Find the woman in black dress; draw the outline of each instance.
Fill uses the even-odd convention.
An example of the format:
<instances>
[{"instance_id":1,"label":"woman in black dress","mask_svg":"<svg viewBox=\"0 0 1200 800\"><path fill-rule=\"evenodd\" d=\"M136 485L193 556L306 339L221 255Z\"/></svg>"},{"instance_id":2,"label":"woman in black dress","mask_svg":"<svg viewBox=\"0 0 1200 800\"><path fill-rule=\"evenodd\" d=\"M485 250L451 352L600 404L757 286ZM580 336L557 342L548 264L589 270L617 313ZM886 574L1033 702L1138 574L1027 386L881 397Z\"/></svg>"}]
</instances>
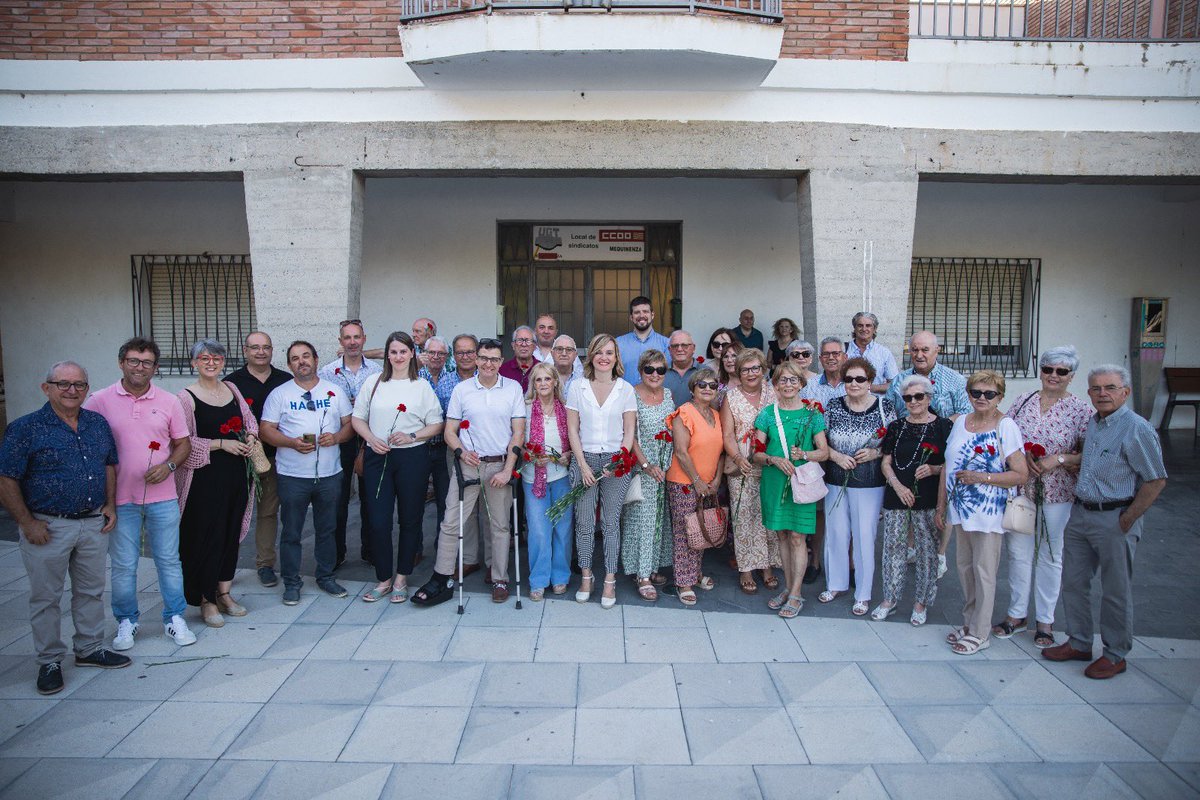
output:
<instances>
[{"instance_id":1,"label":"woman in black dress","mask_svg":"<svg viewBox=\"0 0 1200 800\"><path fill-rule=\"evenodd\" d=\"M199 606L206 625L219 628L225 623L222 615L243 616L248 612L230 594L240 542L248 530L250 515L250 484L246 461L258 432L256 420L236 386L219 378L225 368L226 348L214 339L202 339L192 347L192 365L199 379L179 394L191 435L191 454L176 472L181 512L179 548L183 574L185 598L189 605ZM247 441L239 440L238 430Z\"/></svg>"}]
</instances>

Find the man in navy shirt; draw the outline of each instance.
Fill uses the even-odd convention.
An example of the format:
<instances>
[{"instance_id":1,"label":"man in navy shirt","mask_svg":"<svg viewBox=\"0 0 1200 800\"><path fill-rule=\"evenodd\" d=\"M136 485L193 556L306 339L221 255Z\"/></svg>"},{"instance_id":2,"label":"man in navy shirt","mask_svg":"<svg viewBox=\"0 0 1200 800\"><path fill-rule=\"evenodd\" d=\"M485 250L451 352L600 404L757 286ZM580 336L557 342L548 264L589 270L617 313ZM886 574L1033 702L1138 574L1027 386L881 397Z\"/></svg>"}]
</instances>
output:
<instances>
[{"instance_id":1,"label":"man in navy shirt","mask_svg":"<svg viewBox=\"0 0 1200 800\"><path fill-rule=\"evenodd\" d=\"M0 501L17 522L20 530L19 546L30 583L30 617L39 670L36 687L41 694L55 694L63 688L61 665L67 650L61 638L61 600L68 568L72 579L73 644L76 667L121 668L132 663L128 657L104 649L104 603L103 598L109 532L116 526L116 477L117 449L110 427L102 415L81 408L89 390L86 370L69 360L53 365L41 387L49 401L40 409L12 422L0 447Z\"/></svg>"}]
</instances>

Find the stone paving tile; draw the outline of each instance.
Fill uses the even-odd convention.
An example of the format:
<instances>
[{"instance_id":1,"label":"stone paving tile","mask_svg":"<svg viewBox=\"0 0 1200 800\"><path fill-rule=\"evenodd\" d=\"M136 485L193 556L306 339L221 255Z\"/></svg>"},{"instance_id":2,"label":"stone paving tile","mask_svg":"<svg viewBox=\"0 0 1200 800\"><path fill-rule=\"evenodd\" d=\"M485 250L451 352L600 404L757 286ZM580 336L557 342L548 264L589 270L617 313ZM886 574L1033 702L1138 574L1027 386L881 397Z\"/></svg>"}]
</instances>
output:
<instances>
[{"instance_id":1,"label":"stone paving tile","mask_svg":"<svg viewBox=\"0 0 1200 800\"><path fill-rule=\"evenodd\" d=\"M465 615L457 615L457 599L431 607L421 607L408 602L401 604L391 604L385 613L381 614L375 624L380 627L405 626L448 628L453 629ZM478 600L479 604L490 603L490 597L479 596ZM468 607L475 597L468 592ZM418 586L414 581L413 586Z\"/></svg>"},{"instance_id":2,"label":"stone paving tile","mask_svg":"<svg viewBox=\"0 0 1200 800\"><path fill-rule=\"evenodd\" d=\"M679 664L674 666L674 671L680 706L686 708L756 707L777 708L783 704L765 664Z\"/></svg>"},{"instance_id":3,"label":"stone paving tile","mask_svg":"<svg viewBox=\"0 0 1200 800\"><path fill-rule=\"evenodd\" d=\"M331 625L306 656L306 660L350 660L366 637L372 630L371 626L363 625Z\"/></svg>"},{"instance_id":4,"label":"stone paving tile","mask_svg":"<svg viewBox=\"0 0 1200 800\"><path fill-rule=\"evenodd\" d=\"M297 621L306 624L331 624L336 623L341 615L354 603L362 603L353 597L341 598L334 598L323 593L319 595L314 595L304 608Z\"/></svg>"},{"instance_id":5,"label":"stone paving tile","mask_svg":"<svg viewBox=\"0 0 1200 800\"><path fill-rule=\"evenodd\" d=\"M981 705L954 705L936 706L924 705L892 708L894 715L929 763L969 763L1037 761L1038 757L1004 721L989 707Z\"/></svg>"},{"instance_id":6,"label":"stone paving tile","mask_svg":"<svg viewBox=\"0 0 1200 800\"><path fill-rule=\"evenodd\" d=\"M619 708L623 709L646 708L679 708L674 671L669 664L579 664L578 708Z\"/></svg>"},{"instance_id":7,"label":"stone paving tile","mask_svg":"<svg viewBox=\"0 0 1200 800\"><path fill-rule=\"evenodd\" d=\"M1023 764L1013 768L1008 765L993 765L993 771L999 780L1009 787L1015 796L1023 798L1036 798L1040 800L1060 800L1065 797L1094 798L1125 798L1132 800L1140 796L1106 764L1092 763L1039 763L1035 764Z\"/></svg>"},{"instance_id":8,"label":"stone paving tile","mask_svg":"<svg viewBox=\"0 0 1200 800\"><path fill-rule=\"evenodd\" d=\"M163 800L163 798L185 798L212 767L214 760L187 759L161 759L155 762L152 768L123 796L121 800Z\"/></svg>"},{"instance_id":9,"label":"stone paving tile","mask_svg":"<svg viewBox=\"0 0 1200 800\"><path fill-rule=\"evenodd\" d=\"M3 713L0 717L0 757L9 755L2 745L8 739L24 732L36 719L51 711L62 701L57 697L38 697L38 699L6 699L0 702ZM41 752L33 757L41 757Z\"/></svg>"},{"instance_id":10,"label":"stone paving tile","mask_svg":"<svg viewBox=\"0 0 1200 800\"><path fill-rule=\"evenodd\" d=\"M0 758L0 793L7 786L18 778L36 764L40 760L37 758Z\"/></svg>"},{"instance_id":11,"label":"stone paving tile","mask_svg":"<svg viewBox=\"0 0 1200 800\"><path fill-rule=\"evenodd\" d=\"M497 764L571 764L574 746L576 711L571 709L476 708L471 711L460 743L456 761L460 763Z\"/></svg>"},{"instance_id":12,"label":"stone paving tile","mask_svg":"<svg viewBox=\"0 0 1200 800\"><path fill-rule=\"evenodd\" d=\"M366 764L310 764L280 763L271 769L252 797L265 800L277 798L290 798L297 800L308 798L376 798L381 793L392 771L392 763Z\"/></svg>"},{"instance_id":13,"label":"stone paving tile","mask_svg":"<svg viewBox=\"0 0 1200 800\"><path fill-rule=\"evenodd\" d=\"M693 764L721 765L754 764L803 764L808 760L786 711L781 708L682 708L682 714Z\"/></svg>"},{"instance_id":14,"label":"stone paving tile","mask_svg":"<svg viewBox=\"0 0 1200 800\"><path fill-rule=\"evenodd\" d=\"M898 800L910 798L921 798L925 800L962 800L965 794L972 800L1012 800L1015 796L986 764L957 765L877 765L874 770L889 796ZM1027 766L1022 764L1014 768L1023 769Z\"/></svg>"},{"instance_id":15,"label":"stone paving tile","mask_svg":"<svg viewBox=\"0 0 1200 800\"><path fill-rule=\"evenodd\" d=\"M149 760L79 758L44 758L23 773L4 789L4 797L44 800L70 800L82 797L115 798L124 796L155 764Z\"/></svg>"},{"instance_id":16,"label":"stone paving tile","mask_svg":"<svg viewBox=\"0 0 1200 800\"><path fill-rule=\"evenodd\" d=\"M459 619L459 627L503 627L507 628L528 627L540 627L545 603L534 603L529 601L527 597L523 600L521 609L515 609L515 596L510 596L509 600L501 604L490 602L469 602L464 613ZM510 582L510 592L515 592L515 588Z\"/></svg>"},{"instance_id":17,"label":"stone paving tile","mask_svg":"<svg viewBox=\"0 0 1200 800\"><path fill-rule=\"evenodd\" d=\"M695 608L683 608L674 597L660 595L660 600L653 605L623 605L624 625L627 630L631 628L670 628L674 629L693 628L706 628L706 624L702 613Z\"/></svg>"},{"instance_id":18,"label":"stone paving tile","mask_svg":"<svg viewBox=\"0 0 1200 800\"><path fill-rule=\"evenodd\" d=\"M598 603L579 603L574 601L572 592L560 598L550 597L543 601L544 610L541 622L543 629L548 627L587 628L613 627L618 628L623 627L627 605L620 604L608 610L602 609ZM503 625L508 623L498 622Z\"/></svg>"},{"instance_id":19,"label":"stone paving tile","mask_svg":"<svg viewBox=\"0 0 1200 800\"><path fill-rule=\"evenodd\" d=\"M369 703L392 665L386 661L349 661L345 662L327 661L305 661L296 668L271 699L273 703L303 703L365 705Z\"/></svg>"},{"instance_id":20,"label":"stone paving tile","mask_svg":"<svg viewBox=\"0 0 1200 800\"><path fill-rule=\"evenodd\" d=\"M310 580L302 590L299 605L287 606L282 603L282 583L276 587L274 594L260 593L243 594L238 601L250 612L244 619L256 624L265 623L283 623L290 624L299 620L316 598L324 593L314 588Z\"/></svg>"},{"instance_id":21,"label":"stone paving tile","mask_svg":"<svg viewBox=\"0 0 1200 800\"><path fill-rule=\"evenodd\" d=\"M192 626L198 635L198 641L186 648L186 657L217 656L244 658L260 658L288 627L286 623L258 623L248 616L240 618L226 617L226 624L220 629L205 628L202 636L199 628Z\"/></svg>"},{"instance_id":22,"label":"stone paving tile","mask_svg":"<svg viewBox=\"0 0 1200 800\"><path fill-rule=\"evenodd\" d=\"M1142 704L1102 704L1095 708L1139 744L1161 761L1191 763L1200 762L1200 711L1189 705L1156 705L1148 707Z\"/></svg>"},{"instance_id":23,"label":"stone paving tile","mask_svg":"<svg viewBox=\"0 0 1200 800\"><path fill-rule=\"evenodd\" d=\"M871 766L798 765L794 766L772 765L754 766L764 800L795 800L800 793L806 798L855 798L859 800L888 800L889 796Z\"/></svg>"},{"instance_id":24,"label":"stone paving tile","mask_svg":"<svg viewBox=\"0 0 1200 800\"><path fill-rule=\"evenodd\" d=\"M622 627L571 628L567 627L549 627L543 624L538 638L534 660L540 662L594 663L598 662L621 663L625 662L625 637Z\"/></svg>"},{"instance_id":25,"label":"stone paving tile","mask_svg":"<svg viewBox=\"0 0 1200 800\"><path fill-rule=\"evenodd\" d=\"M1178 639L1158 637L1148 637L1140 636L1135 638L1135 643L1141 643L1163 657L1172 658L1200 659L1200 640ZM1137 654L1131 651L1130 658L1138 658Z\"/></svg>"},{"instance_id":26,"label":"stone paving tile","mask_svg":"<svg viewBox=\"0 0 1200 800\"><path fill-rule=\"evenodd\" d=\"M997 705L1080 704L1084 702L1077 694L1056 678L1038 662L1030 661L954 663L954 667L986 702Z\"/></svg>"},{"instance_id":27,"label":"stone paving tile","mask_svg":"<svg viewBox=\"0 0 1200 800\"><path fill-rule=\"evenodd\" d=\"M69 698L57 703L49 710L21 729L19 736L14 736L4 743L3 756L8 757L40 757L49 753L66 754L80 758L104 756L156 709L159 701L135 701L81 700Z\"/></svg>"},{"instance_id":28,"label":"stone paving tile","mask_svg":"<svg viewBox=\"0 0 1200 800\"><path fill-rule=\"evenodd\" d=\"M635 800L634 768L630 766L534 766L520 765L513 768L509 797L515 800L563 800L567 798L586 798L590 800Z\"/></svg>"},{"instance_id":29,"label":"stone paving tile","mask_svg":"<svg viewBox=\"0 0 1200 800\"><path fill-rule=\"evenodd\" d=\"M625 650L627 663L715 663L716 657L706 628L665 629L661 628L631 628L627 625L625 631Z\"/></svg>"},{"instance_id":30,"label":"stone paving tile","mask_svg":"<svg viewBox=\"0 0 1200 800\"><path fill-rule=\"evenodd\" d=\"M467 707L402 707L398 706L372 707L366 710L338 759L339 761L452 763L454 759L469 712Z\"/></svg>"},{"instance_id":31,"label":"stone paving tile","mask_svg":"<svg viewBox=\"0 0 1200 800\"><path fill-rule=\"evenodd\" d=\"M888 706L909 705L921 705L980 704L983 700L982 696L948 664L923 662L891 663L863 664L861 668Z\"/></svg>"},{"instance_id":32,"label":"stone paving tile","mask_svg":"<svg viewBox=\"0 0 1200 800\"><path fill-rule=\"evenodd\" d=\"M1107 765L1119 778L1141 797L1157 800L1179 800L1196 797L1197 790L1190 786L1171 769L1174 765L1126 763L1113 762Z\"/></svg>"},{"instance_id":33,"label":"stone paving tile","mask_svg":"<svg viewBox=\"0 0 1200 800\"><path fill-rule=\"evenodd\" d=\"M930 635L935 628L928 623L924 626L914 627L908 621L911 609L901 605L895 616L884 622L869 621L866 623L898 660L905 661L962 661L944 642L944 635Z\"/></svg>"},{"instance_id":34,"label":"stone paving tile","mask_svg":"<svg viewBox=\"0 0 1200 800\"><path fill-rule=\"evenodd\" d=\"M209 662L179 686L170 699L177 701L266 703L292 674L300 662L277 659L217 659Z\"/></svg>"},{"instance_id":35,"label":"stone paving tile","mask_svg":"<svg viewBox=\"0 0 1200 800\"><path fill-rule=\"evenodd\" d=\"M1172 764L1168 767L1182 779L1192 786L1196 790L1200 791L1200 763L1192 764Z\"/></svg>"},{"instance_id":36,"label":"stone paving tile","mask_svg":"<svg viewBox=\"0 0 1200 800\"><path fill-rule=\"evenodd\" d=\"M354 654L353 659L384 659L433 662L441 660L445 654L454 632L454 628L442 628L426 626L396 625L377 625L369 630Z\"/></svg>"},{"instance_id":37,"label":"stone paving tile","mask_svg":"<svg viewBox=\"0 0 1200 800\"><path fill-rule=\"evenodd\" d=\"M569 664L498 663L486 665L474 702L476 707L574 707L577 701L578 679L578 664Z\"/></svg>"},{"instance_id":38,"label":"stone paving tile","mask_svg":"<svg viewBox=\"0 0 1200 800\"><path fill-rule=\"evenodd\" d=\"M454 661L501 661L532 662L539 631L535 628L461 627L456 629L444 656L445 660Z\"/></svg>"},{"instance_id":39,"label":"stone paving tile","mask_svg":"<svg viewBox=\"0 0 1200 800\"><path fill-rule=\"evenodd\" d=\"M1146 674L1194 706L1200 705L1200 659L1173 659L1143 660L1131 663L1136 670Z\"/></svg>"},{"instance_id":40,"label":"stone paving tile","mask_svg":"<svg viewBox=\"0 0 1200 800\"><path fill-rule=\"evenodd\" d=\"M345 603L342 613L333 624L350 626L359 625L375 625L385 613L402 614L412 610L404 604L394 605L383 601L371 603L348 597L343 599L333 599L338 602Z\"/></svg>"},{"instance_id":41,"label":"stone paving tile","mask_svg":"<svg viewBox=\"0 0 1200 800\"><path fill-rule=\"evenodd\" d=\"M859 665L852 663L822 662L803 664L772 664L767 666L783 701L789 707L834 707L838 708L881 707L886 705Z\"/></svg>"},{"instance_id":42,"label":"stone paving tile","mask_svg":"<svg viewBox=\"0 0 1200 800\"><path fill-rule=\"evenodd\" d=\"M1110 680L1093 680L1084 676L1085 662L1070 662L1056 663L1043 660L1043 666L1056 678L1090 704L1119 703L1179 703L1184 699L1138 669L1128 669L1125 673Z\"/></svg>"},{"instance_id":43,"label":"stone paving tile","mask_svg":"<svg viewBox=\"0 0 1200 800\"><path fill-rule=\"evenodd\" d=\"M303 704L266 704L229 747L223 759L309 761L333 761L337 759L363 715L364 707L355 705L327 705L307 703Z\"/></svg>"},{"instance_id":44,"label":"stone paving tile","mask_svg":"<svg viewBox=\"0 0 1200 800\"><path fill-rule=\"evenodd\" d=\"M1080 705L1056 706L1029 706L995 707L996 712L1046 761L1066 762L1115 761L1140 761L1153 760L1152 756L1093 708Z\"/></svg>"},{"instance_id":45,"label":"stone paving tile","mask_svg":"<svg viewBox=\"0 0 1200 800\"><path fill-rule=\"evenodd\" d=\"M393 664L371 702L372 706L383 706L444 707L449 706L468 707L472 705L485 667L483 663L421 662L403 662Z\"/></svg>"},{"instance_id":46,"label":"stone paving tile","mask_svg":"<svg viewBox=\"0 0 1200 800\"><path fill-rule=\"evenodd\" d=\"M330 627L326 624L304 624L294 623L287 628L264 653L262 658L269 659L301 660L308 656Z\"/></svg>"},{"instance_id":47,"label":"stone paving tile","mask_svg":"<svg viewBox=\"0 0 1200 800\"><path fill-rule=\"evenodd\" d=\"M895 661L896 657L877 635L869 624L860 619L845 619L806 618L800 617L789 626L808 661Z\"/></svg>"},{"instance_id":48,"label":"stone paving tile","mask_svg":"<svg viewBox=\"0 0 1200 800\"><path fill-rule=\"evenodd\" d=\"M248 800L275 765L275 761L251 761L221 760L216 762L200 781L189 797L196 798L219 798L223 800Z\"/></svg>"},{"instance_id":49,"label":"stone paving tile","mask_svg":"<svg viewBox=\"0 0 1200 800\"><path fill-rule=\"evenodd\" d=\"M635 768L635 784L638 798L704 798L713 796L714 787L720 787L720 800L761 800L762 796L752 766L640 766Z\"/></svg>"},{"instance_id":50,"label":"stone paving tile","mask_svg":"<svg viewBox=\"0 0 1200 800\"><path fill-rule=\"evenodd\" d=\"M918 762L924 760L893 715L887 708L848 708L836 707L822 708L789 706L788 711L801 742L811 762L815 764L874 763L872 764Z\"/></svg>"},{"instance_id":51,"label":"stone paving tile","mask_svg":"<svg viewBox=\"0 0 1200 800\"><path fill-rule=\"evenodd\" d=\"M39 666L31 657L23 655L0 655L0 700L17 699L36 699L44 703L51 699L38 694L36 690L36 682ZM69 656L62 663L64 690L53 696L52 700L65 699L78 691L90 681L94 680L106 671L92 668L75 668L73 657Z\"/></svg>"},{"instance_id":52,"label":"stone paving tile","mask_svg":"<svg viewBox=\"0 0 1200 800\"><path fill-rule=\"evenodd\" d=\"M134 730L111 750L111 757L144 758L219 758L234 739L263 707L256 703L181 702L169 701L160 705Z\"/></svg>"},{"instance_id":53,"label":"stone paving tile","mask_svg":"<svg viewBox=\"0 0 1200 800\"><path fill-rule=\"evenodd\" d=\"M507 800L514 767L508 764L482 765L396 764L381 795L381 800L411 800L415 798L460 798L464 800Z\"/></svg>"},{"instance_id":54,"label":"stone paving tile","mask_svg":"<svg viewBox=\"0 0 1200 800\"><path fill-rule=\"evenodd\" d=\"M786 622L777 616L751 616L740 614L711 612L704 615L712 644L719 662L798 662L807 660Z\"/></svg>"},{"instance_id":55,"label":"stone paving tile","mask_svg":"<svg viewBox=\"0 0 1200 800\"><path fill-rule=\"evenodd\" d=\"M615 709L581 708L576 713L574 764L690 764L688 745L680 713L677 709Z\"/></svg>"}]
</instances>

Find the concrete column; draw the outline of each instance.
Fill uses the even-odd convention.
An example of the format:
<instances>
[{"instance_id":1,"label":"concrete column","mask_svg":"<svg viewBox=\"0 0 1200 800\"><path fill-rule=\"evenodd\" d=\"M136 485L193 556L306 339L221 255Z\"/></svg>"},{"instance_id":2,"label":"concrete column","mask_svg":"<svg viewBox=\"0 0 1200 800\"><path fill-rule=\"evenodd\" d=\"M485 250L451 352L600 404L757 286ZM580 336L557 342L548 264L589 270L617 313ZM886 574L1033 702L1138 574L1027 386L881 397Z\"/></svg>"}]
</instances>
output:
<instances>
[{"instance_id":1,"label":"concrete column","mask_svg":"<svg viewBox=\"0 0 1200 800\"><path fill-rule=\"evenodd\" d=\"M917 198L918 176L914 169L850 168L810 171L799 182L798 197L805 338L817 345L821 338L832 335L850 339L852 315L861 310L870 310L880 318L879 340L893 351L900 362L905 332Z\"/></svg>"},{"instance_id":2,"label":"concrete column","mask_svg":"<svg viewBox=\"0 0 1200 800\"><path fill-rule=\"evenodd\" d=\"M364 179L352 170L341 167L301 168L247 172L244 176L247 215L258 326L271 335L275 345L275 364L284 366L286 345L297 338L311 342L317 347L321 363L333 358L336 351L337 323L342 319L359 317Z\"/></svg>"}]
</instances>

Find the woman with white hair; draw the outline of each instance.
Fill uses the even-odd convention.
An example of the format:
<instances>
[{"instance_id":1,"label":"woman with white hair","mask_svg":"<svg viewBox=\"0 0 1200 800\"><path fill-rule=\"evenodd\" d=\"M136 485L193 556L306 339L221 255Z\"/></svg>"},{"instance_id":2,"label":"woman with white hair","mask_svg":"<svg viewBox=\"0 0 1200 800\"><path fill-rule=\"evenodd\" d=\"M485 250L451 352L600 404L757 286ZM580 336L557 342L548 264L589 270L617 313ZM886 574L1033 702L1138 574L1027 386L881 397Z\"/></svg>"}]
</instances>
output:
<instances>
[{"instance_id":1,"label":"woman with white hair","mask_svg":"<svg viewBox=\"0 0 1200 800\"><path fill-rule=\"evenodd\" d=\"M1036 548L1033 536L1014 534L1007 535L1010 599L1007 615L991 632L999 638L1007 638L1028 628L1027 617L1032 578L1036 579L1036 620L1035 645L1042 649L1054 645L1052 627L1061 584L1063 535L1071 510L1084 439L1092 408L1087 401L1067 391L1079 365L1076 349L1070 345L1048 349L1039 358L1041 389L1017 397L1006 414L1017 423L1025 443L1029 479L1019 491L1036 502L1039 482L1047 538L1041 547ZM1036 568L1034 564L1035 548L1037 552Z\"/></svg>"},{"instance_id":2,"label":"woman with white hair","mask_svg":"<svg viewBox=\"0 0 1200 800\"><path fill-rule=\"evenodd\" d=\"M811 343L805 340L793 340L786 348L784 352L786 360L797 362L800 367L807 372L811 371L811 367L815 349Z\"/></svg>"},{"instance_id":3,"label":"woman with white hair","mask_svg":"<svg viewBox=\"0 0 1200 800\"><path fill-rule=\"evenodd\" d=\"M881 470L886 481L883 506L884 527L881 570L884 599L870 615L879 622L894 614L904 586L907 563L907 541L910 531L914 542L916 579L911 624L918 627L926 622L928 606L933 603L937 593L939 535L934 520L939 475L943 469L946 444L953 425L949 418L936 416L930 409L935 387L926 376L914 374L902 380L898 388L900 400L904 403L908 415L889 424L881 446L882 454Z\"/></svg>"}]
</instances>

